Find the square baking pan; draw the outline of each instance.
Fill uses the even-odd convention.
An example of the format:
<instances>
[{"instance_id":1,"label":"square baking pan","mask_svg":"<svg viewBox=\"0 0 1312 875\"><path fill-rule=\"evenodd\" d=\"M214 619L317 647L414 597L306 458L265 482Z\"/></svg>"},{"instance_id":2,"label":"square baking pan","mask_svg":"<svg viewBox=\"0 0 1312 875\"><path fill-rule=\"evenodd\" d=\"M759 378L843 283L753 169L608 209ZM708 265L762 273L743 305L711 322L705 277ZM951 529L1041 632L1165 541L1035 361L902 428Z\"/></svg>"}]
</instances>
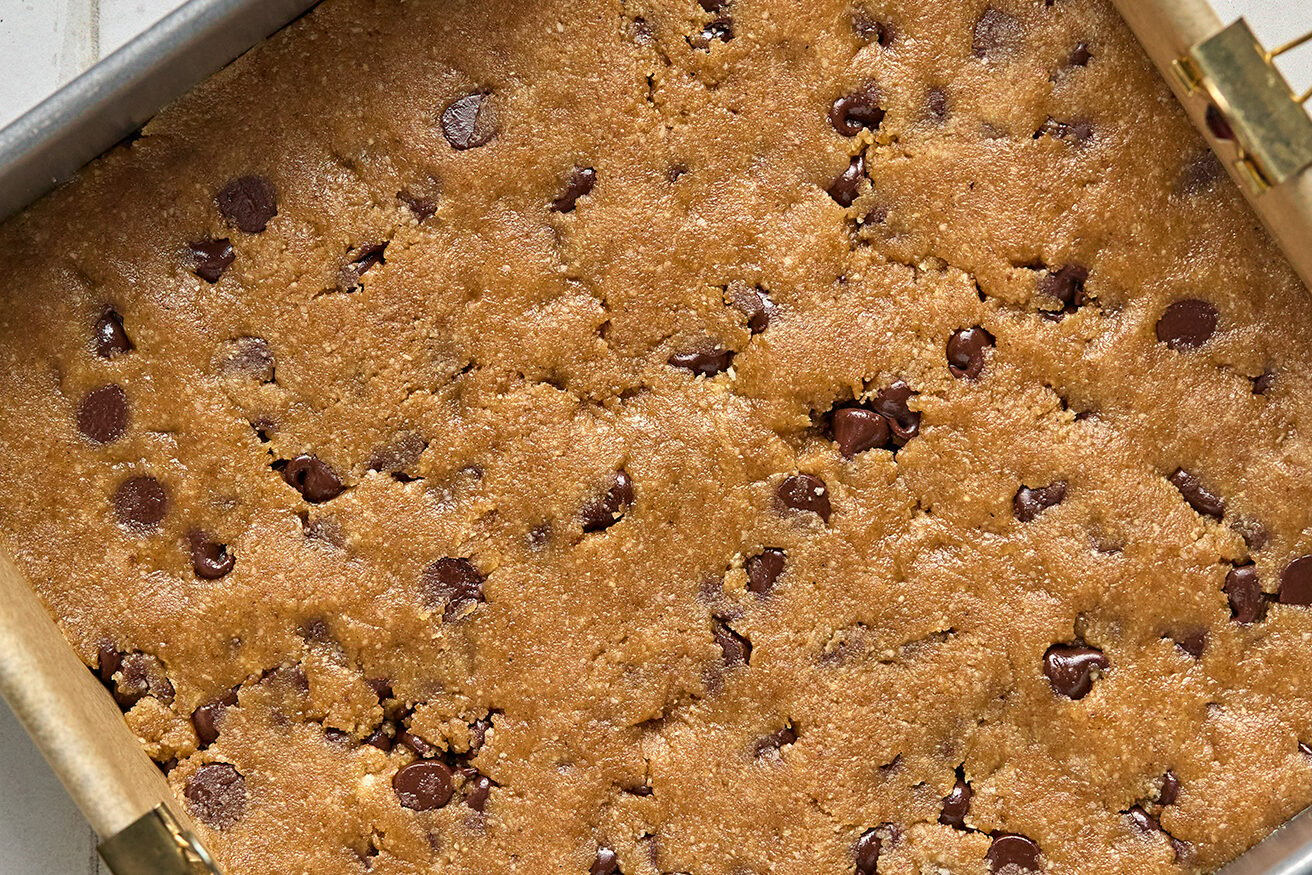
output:
<instances>
[{"instance_id":1,"label":"square baking pan","mask_svg":"<svg viewBox=\"0 0 1312 875\"><path fill-rule=\"evenodd\" d=\"M195 838L188 817L104 690L74 653L30 585L5 557L0 560L0 690L101 839L101 853L115 875L173 875L220 872ZM1312 121L1271 63L1275 53L1262 48L1241 21L1225 28L1207 0L1113 0L1165 78L1305 282L1312 288ZM318 0L192 0L0 132L0 221L18 212L145 124L163 106L313 6ZM1298 815L1222 871L1230 875L1312 875L1312 812Z\"/></svg>"}]
</instances>

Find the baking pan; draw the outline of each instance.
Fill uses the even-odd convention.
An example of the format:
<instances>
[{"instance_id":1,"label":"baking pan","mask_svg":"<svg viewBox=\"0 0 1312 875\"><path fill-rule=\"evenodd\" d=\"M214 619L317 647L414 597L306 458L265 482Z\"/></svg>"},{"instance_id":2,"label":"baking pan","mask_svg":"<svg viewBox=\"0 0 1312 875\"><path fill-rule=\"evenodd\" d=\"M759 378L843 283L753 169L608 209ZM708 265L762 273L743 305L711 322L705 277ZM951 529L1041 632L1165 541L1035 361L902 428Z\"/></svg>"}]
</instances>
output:
<instances>
[{"instance_id":1,"label":"baking pan","mask_svg":"<svg viewBox=\"0 0 1312 875\"><path fill-rule=\"evenodd\" d=\"M100 852L116 875L177 875L220 872L195 837L188 817L110 699L74 653L26 580L9 561L0 560L0 690L102 840ZM1312 122L1272 64L1273 53L1260 46L1242 22L1225 28L1207 0L1113 0L1186 109L1306 283L1312 288ZM16 213L147 122L160 108L314 5L317 0L192 0L0 132L0 220ZM1312 875L1312 810L1298 815L1222 871L1228 875Z\"/></svg>"}]
</instances>

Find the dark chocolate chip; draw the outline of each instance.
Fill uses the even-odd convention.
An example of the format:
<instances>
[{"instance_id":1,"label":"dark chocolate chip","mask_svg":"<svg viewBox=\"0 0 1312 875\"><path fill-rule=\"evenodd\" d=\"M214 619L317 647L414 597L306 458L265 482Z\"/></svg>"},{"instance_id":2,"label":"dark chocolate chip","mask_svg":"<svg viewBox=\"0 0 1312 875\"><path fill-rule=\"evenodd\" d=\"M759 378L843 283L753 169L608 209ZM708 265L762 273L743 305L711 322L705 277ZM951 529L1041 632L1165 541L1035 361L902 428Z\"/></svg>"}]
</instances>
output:
<instances>
[{"instance_id":1,"label":"dark chocolate chip","mask_svg":"<svg viewBox=\"0 0 1312 875\"><path fill-rule=\"evenodd\" d=\"M350 747L354 745L354 740L350 733L343 730L332 727L325 727L324 732L324 738L329 743L339 747Z\"/></svg>"},{"instance_id":2,"label":"dark chocolate chip","mask_svg":"<svg viewBox=\"0 0 1312 875\"><path fill-rule=\"evenodd\" d=\"M1217 327L1218 312L1211 303L1196 299L1186 299L1175 302L1168 306L1156 324L1156 335L1158 340L1165 343L1172 349L1182 351L1190 350L1200 346L1212 337Z\"/></svg>"},{"instance_id":3,"label":"dark chocolate chip","mask_svg":"<svg viewBox=\"0 0 1312 875\"><path fill-rule=\"evenodd\" d=\"M395 474L403 472L415 466L428 446L428 442L418 433L407 432L400 435L391 443L375 451L367 464L368 470Z\"/></svg>"},{"instance_id":4,"label":"dark chocolate chip","mask_svg":"<svg viewBox=\"0 0 1312 875\"><path fill-rule=\"evenodd\" d=\"M689 39L689 43L694 47L703 50L709 50L712 44L717 41L728 43L735 37L732 18L720 17L706 23L698 34Z\"/></svg>"},{"instance_id":5,"label":"dark chocolate chip","mask_svg":"<svg viewBox=\"0 0 1312 875\"><path fill-rule=\"evenodd\" d=\"M465 150L485 145L498 135L496 112L488 93L476 92L458 98L450 103L442 112L440 123L444 137L455 150Z\"/></svg>"},{"instance_id":6,"label":"dark chocolate chip","mask_svg":"<svg viewBox=\"0 0 1312 875\"><path fill-rule=\"evenodd\" d=\"M669 357L668 362L671 366L689 371L698 376L710 377L728 370L733 360L734 352L717 346L706 351L674 353Z\"/></svg>"},{"instance_id":7,"label":"dark chocolate chip","mask_svg":"<svg viewBox=\"0 0 1312 875\"><path fill-rule=\"evenodd\" d=\"M753 335L761 333L767 329L779 310L766 291L759 287L736 281L730 284L726 290L727 301L746 317L749 330Z\"/></svg>"},{"instance_id":8,"label":"dark chocolate chip","mask_svg":"<svg viewBox=\"0 0 1312 875\"><path fill-rule=\"evenodd\" d=\"M838 133L847 137L855 136L863 130L878 130L887 112L879 104L879 93L874 85L870 84L859 90L835 100L829 111L828 117L831 124Z\"/></svg>"},{"instance_id":9,"label":"dark chocolate chip","mask_svg":"<svg viewBox=\"0 0 1312 875\"><path fill-rule=\"evenodd\" d=\"M98 646L97 674L102 683L109 685L113 683L113 676L121 667L123 656L110 642L101 642Z\"/></svg>"},{"instance_id":10,"label":"dark chocolate chip","mask_svg":"<svg viewBox=\"0 0 1312 875\"><path fill-rule=\"evenodd\" d=\"M121 709L126 711L143 698L149 696L169 703L174 699L175 690L167 676L162 662L153 655L135 651L121 655L119 663L111 677L110 690Z\"/></svg>"},{"instance_id":11,"label":"dark chocolate chip","mask_svg":"<svg viewBox=\"0 0 1312 875\"><path fill-rule=\"evenodd\" d=\"M989 7L978 20L973 29L972 50L975 57L992 60L1003 60L1017 53L1022 48L1024 35L1022 23L1014 16L997 8Z\"/></svg>"},{"instance_id":12,"label":"dark chocolate chip","mask_svg":"<svg viewBox=\"0 0 1312 875\"><path fill-rule=\"evenodd\" d=\"M215 762L203 765L187 779L184 790L187 807L192 816L210 828L220 830L233 826L244 817L247 795L244 776L230 763Z\"/></svg>"},{"instance_id":13,"label":"dark chocolate chip","mask_svg":"<svg viewBox=\"0 0 1312 875\"><path fill-rule=\"evenodd\" d=\"M634 492L632 482L626 471L620 470L614 474L607 492L601 497L585 505L580 512L580 518L584 532L595 532L604 530L618 522L626 510L634 501Z\"/></svg>"},{"instance_id":14,"label":"dark chocolate chip","mask_svg":"<svg viewBox=\"0 0 1312 875\"><path fill-rule=\"evenodd\" d=\"M129 420L129 408L126 394L122 388L114 384L110 384L91 391L82 399L77 411L77 425L82 434L94 443L105 444L115 441L126 432Z\"/></svg>"},{"instance_id":15,"label":"dark chocolate chip","mask_svg":"<svg viewBox=\"0 0 1312 875\"><path fill-rule=\"evenodd\" d=\"M826 523L830 520L831 506L827 486L823 480L813 475L803 473L786 477L778 487L776 493L779 501L786 509L813 513Z\"/></svg>"},{"instance_id":16,"label":"dark chocolate chip","mask_svg":"<svg viewBox=\"0 0 1312 875\"><path fill-rule=\"evenodd\" d=\"M462 616L469 605L484 602L483 587L486 577L466 558L443 557L429 564L421 573L421 587L424 604L434 609L445 605L444 620L450 622Z\"/></svg>"},{"instance_id":17,"label":"dark chocolate chip","mask_svg":"<svg viewBox=\"0 0 1312 875\"><path fill-rule=\"evenodd\" d=\"M1215 154L1209 149L1195 154L1184 163L1174 185L1174 194L1184 197L1197 197L1209 191L1225 174L1224 168Z\"/></svg>"},{"instance_id":18,"label":"dark chocolate chip","mask_svg":"<svg viewBox=\"0 0 1312 875\"><path fill-rule=\"evenodd\" d=\"M1157 799L1158 803L1163 806L1174 805L1178 798L1180 787L1180 783L1178 778L1173 771L1168 770L1163 777Z\"/></svg>"},{"instance_id":19,"label":"dark chocolate chip","mask_svg":"<svg viewBox=\"0 0 1312 875\"><path fill-rule=\"evenodd\" d=\"M276 364L274 356L266 340L259 337L242 336L226 341L220 345L215 355L215 361L218 371L223 375L270 383L274 381Z\"/></svg>"},{"instance_id":20,"label":"dark chocolate chip","mask_svg":"<svg viewBox=\"0 0 1312 875\"><path fill-rule=\"evenodd\" d=\"M219 698L202 705L195 709L190 718L199 741L199 747L203 749L213 743L219 737L221 726L221 720L225 711L229 708L238 705L237 690L232 689Z\"/></svg>"},{"instance_id":21,"label":"dark chocolate chip","mask_svg":"<svg viewBox=\"0 0 1312 875\"><path fill-rule=\"evenodd\" d=\"M1110 667L1110 661L1100 650L1083 645L1053 644L1044 654L1044 672L1056 694L1075 700L1082 699L1090 692L1094 679Z\"/></svg>"},{"instance_id":22,"label":"dark chocolate chip","mask_svg":"<svg viewBox=\"0 0 1312 875\"><path fill-rule=\"evenodd\" d=\"M397 192L396 198L409 209L419 223L431 218L437 211L438 202L436 197L417 194L407 188Z\"/></svg>"},{"instance_id":23,"label":"dark chocolate chip","mask_svg":"<svg viewBox=\"0 0 1312 875\"><path fill-rule=\"evenodd\" d=\"M1093 56L1089 49L1089 44L1081 40L1072 50L1068 57L1067 62L1069 66L1076 67L1086 67L1089 63Z\"/></svg>"},{"instance_id":24,"label":"dark chocolate chip","mask_svg":"<svg viewBox=\"0 0 1312 875\"><path fill-rule=\"evenodd\" d=\"M962 777L958 777L951 791L942 801L942 808L938 819L939 823L960 830L968 830L965 819L969 812L970 803L973 796L973 790L968 782Z\"/></svg>"},{"instance_id":25,"label":"dark chocolate chip","mask_svg":"<svg viewBox=\"0 0 1312 875\"><path fill-rule=\"evenodd\" d=\"M1256 395L1266 395L1272 388L1276 381L1276 374L1272 371L1267 371L1252 379L1252 392Z\"/></svg>"},{"instance_id":26,"label":"dark chocolate chip","mask_svg":"<svg viewBox=\"0 0 1312 875\"><path fill-rule=\"evenodd\" d=\"M948 97L944 88L931 88L927 95L926 106L929 118L937 122L943 122L951 112Z\"/></svg>"},{"instance_id":27,"label":"dark chocolate chip","mask_svg":"<svg viewBox=\"0 0 1312 875\"><path fill-rule=\"evenodd\" d=\"M946 352L950 371L955 378L973 380L978 378L985 365L985 351L995 345L995 337L981 326L956 330L948 340Z\"/></svg>"},{"instance_id":28,"label":"dark chocolate chip","mask_svg":"<svg viewBox=\"0 0 1312 875\"><path fill-rule=\"evenodd\" d=\"M878 860L882 846L882 842L875 829L869 829L860 836L855 843L853 849L855 868L857 875L877 875L878 869Z\"/></svg>"},{"instance_id":29,"label":"dark chocolate chip","mask_svg":"<svg viewBox=\"0 0 1312 875\"><path fill-rule=\"evenodd\" d=\"M865 163L863 154L858 154L850 159L849 166L837 177L831 183L827 189L829 196L839 205L844 208L849 207L855 202L860 193L861 185L865 178Z\"/></svg>"},{"instance_id":30,"label":"dark chocolate chip","mask_svg":"<svg viewBox=\"0 0 1312 875\"><path fill-rule=\"evenodd\" d=\"M1088 269L1081 264L1069 263L1056 270L1047 272L1038 282L1038 293L1057 301L1064 310L1070 311L1084 305L1087 301L1085 286L1089 273Z\"/></svg>"},{"instance_id":31,"label":"dark chocolate chip","mask_svg":"<svg viewBox=\"0 0 1312 875\"><path fill-rule=\"evenodd\" d=\"M759 595L767 595L771 590L784 569L787 557L783 550L775 548L766 548L760 553L747 559L745 566L748 578L748 590Z\"/></svg>"},{"instance_id":32,"label":"dark chocolate chip","mask_svg":"<svg viewBox=\"0 0 1312 875\"><path fill-rule=\"evenodd\" d=\"M1006 867L1012 866L1022 871L1041 872L1040 849L1033 840L1023 835L995 831L992 835L992 843L986 856L991 872L1002 873Z\"/></svg>"},{"instance_id":33,"label":"dark chocolate chip","mask_svg":"<svg viewBox=\"0 0 1312 875\"><path fill-rule=\"evenodd\" d=\"M1200 630L1190 634L1178 636L1173 639L1177 647L1185 653L1195 659L1200 659L1205 650L1207 642L1207 632Z\"/></svg>"},{"instance_id":34,"label":"dark chocolate chip","mask_svg":"<svg viewBox=\"0 0 1312 875\"><path fill-rule=\"evenodd\" d=\"M285 482L297 490L308 502L321 503L333 499L343 491L344 487L342 482L331 467L313 455L309 454L302 454L289 461L282 470L282 476Z\"/></svg>"},{"instance_id":35,"label":"dark chocolate chip","mask_svg":"<svg viewBox=\"0 0 1312 875\"><path fill-rule=\"evenodd\" d=\"M1281 573L1278 601L1282 604L1305 606L1312 605L1312 555L1305 555L1292 560Z\"/></svg>"},{"instance_id":36,"label":"dark chocolate chip","mask_svg":"<svg viewBox=\"0 0 1312 875\"><path fill-rule=\"evenodd\" d=\"M228 238L198 240L189 244L189 248L194 264L193 269L197 276L210 283L216 283L235 259L235 253Z\"/></svg>"},{"instance_id":37,"label":"dark chocolate chip","mask_svg":"<svg viewBox=\"0 0 1312 875\"><path fill-rule=\"evenodd\" d=\"M595 186L597 175L595 169L588 167L575 167L567 178L564 190L552 203L551 209L556 212L567 213L573 211L579 198L590 194Z\"/></svg>"},{"instance_id":38,"label":"dark chocolate chip","mask_svg":"<svg viewBox=\"0 0 1312 875\"><path fill-rule=\"evenodd\" d=\"M796 731L790 726L786 726L756 741L754 752L757 757L765 756L779 751L785 746L794 744L798 738Z\"/></svg>"},{"instance_id":39,"label":"dark chocolate chip","mask_svg":"<svg viewBox=\"0 0 1312 875\"><path fill-rule=\"evenodd\" d=\"M834 440L843 456L850 459L859 453L870 449L887 445L891 438L892 432L889 419L879 413L859 407L844 407L833 411L831 418L831 429Z\"/></svg>"},{"instance_id":40,"label":"dark chocolate chip","mask_svg":"<svg viewBox=\"0 0 1312 875\"><path fill-rule=\"evenodd\" d=\"M270 181L262 176L250 175L234 179L218 192L215 199L220 212L226 220L243 232L254 234L263 232L272 218L278 214L276 190Z\"/></svg>"},{"instance_id":41,"label":"dark chocolate chip","mask_svg":"<svg viewBox=\"0 0 1312 875\"><path fill-rule=\"evenodd\" d=\"M617 854L612 848L604 847L598 847L594 861L589 870L589 875L620 875L620 867Z\"/></svg>"},{"instance_id":42,"label":"dark chocolate chip","mask_svg":"<svg viewBox=\"0 0 1312 875\"><path fill-rule=\"evenodd\" d=\"M482 813L485 809L494 783L486 776L478 774L466 784L464 799L467 806L473 810Z\"/></svg>"},{"instance_id":43,"label":"dark chocolate chip","mask_svg":"<svg viewBox=\"0 0 1312 875\"><path fill-rule=\"evenodd\" d=\"M888 419L894 438L901 445L918 435L922 414L909 408L909 401L917 395L906 382L899 380L878 392L871 403L875 410Z\"/></svg>"},{"instance_id":44,"label":"dark chocolate chip","mask_svg":"<svg viewBox=\"0 0 1312 875\"><path fill-rule=\"evenodd\" d=\"M393 776L392 787L402 806L417 811L426 811L441 808L449 802L454 792L452 769L444 763L434 760L420 760L404 766Z\"/></svg>"},{"instance_id":45,"label":"dark chocolate chip","mask_svg":"<svg viewBox=\"0 0 1312 875\"><path fill-rule=\"evenodd\" d=\"M752 648L750 640L733 630L721 618L714 618L713 636L716 644L720 647L724 663L728 666L744 665L748 664Z\"/></svg>"},{"instance_id":46,"label":"dark chocolate chip","mask_svg":"<svg viewBox=\"0 0 1312 875\"><path fill-rule=\"evenodd\" d=\"M120 314L112 309L107 309L96 322L93 331L93 350L100 358L111 358L135 349L125 330Z\"/></svg>"},{"instance_id":47,"label":"dark chocolate chip","mask_svg":"<svg viewBox=\"0 0 1312 875\"><path fill-rule=\"evenodd\" d=\"M386 263L385 253L388 246L387 242L363 244L349 254L350 261L339 271L338 284L340 289L346 292L354 292L359 288L362 276L372 268Z\"/></svg>"},{"instance_id":48,"label":"dark chocolate chip","mask_svg":"<svg viewBox=\"0 0 1312 875\"><path fill-rule=\"evenodd\" d=\"M395 734L395 743L411 750L414 754L422 759L429 759L437 757L441 752L439 748L420 736L405 729L401 729Z\"/></svg>"},{"instance_id":49,"label":"dark chocolate chip","mask_svg":"<svg viewBox=\"0 0 1312 875\"><path fill-rule=\"evenodd\" d=\"M1225 501L1203 486L1197 476L1183 469L1177 469L1167 480L1175 486L1191 507L1199 514L1221 520L1225 511Z\"/></svg>"},{"instance_id":50,"label":"dark chocolate chip","mask_svg":"<svg viewBox=\"0 0 1312 875\"><path fill-rule=\"evenodd\" d=\"M1256 567L1250 563L1232 568L1227 575L1223 590L1227 596L1233 621L1246 625L1261 621L1266 615L1268 600L1262 589Z\"/></svg>"},{"instance_id":51,"label":"dark chocolate chip","mask_svg":"<svg viewBox=\"0 0 1312 875\"><path fill-rule=\"evenodd\" d=\"M874 18L870 13L863 9L859 9L854 12L852 17L853 31L860 38L868 42L875 41L882 47L886 47L891 44L896 35L895 30L892 25Z\"/></svg>"},{"instance_id":52,"label":"dark chocolate chip","mask_svg":"<svg viewBox=\"0 0 1312 875\"><path fill-rule=\"evenodd\" d=\"M191 560L194 573L202 579L211 580L220 579L232 571L235 566L235 555L226 544L219 542L206 532L194 530L189 536Z\"/></svg>"},{"instance_id":53,"label":"dark chocolate chip","mask_svg":"<svg viewBox=\"0 0 1312 875\"><path fill-rule=\"evenodd\" d=\"M1077 145L1086 143L1092 139L1095 134L1092 125L1087 119L1073 119L1069 121L1064 121L1048 118L1041 128L1034 133L1033 138L1037 140L1043 136L1047 136Z\"/></svg>"},{"instance_id":54,"label":"dark chocolate chip","mask_svg":"<svg viewBox=\"0 0 1312 875\"><path fill-rule=\"evenodd\" d=\"M392 733L393 729L390 724L385 721L366 738L364 743L383 751L388 752L392 750L394 738Z\"/></svg>"},{"instance_id":55,"label":"dark chocolate chip","mask_svg":"<svg viewBox=\"0 0 1312 875\"><path fill-rule=\"evenodd\" d=\"M119 524L127 529L142 532L152 530L159 526L166 514L168 506L168 498L165 489L156 478L149 476L137 476L124 481L117 489L113 497L112 502Z\"/></svg>"},{"instance_id":56,"label":"dark chocolate chip","mask_svg":"<svg viewBox=\"0 0 1312 875\"><path fill-rule=\"evenodd\" d=\"M1013 511L1017 520L1023 523L1030 522L1045 510L1061 503L1066 496L1067 486L1066 481L1057 481L1043 487L1033 488L1022 486L1013 498Z\"/></svg>"},{"instance_id":57,"label":"dark chocolate chip","mask_svg":"<svg viewBox=\"0 0 1312 875\"><path fill-rule=\"evenodd\" d=\"M1128 818L1137 829L1144 833L1150 833L1162 831L1159 820L1139 805L1135 805L1125 812Z\"/></svg>"}]
</instances>

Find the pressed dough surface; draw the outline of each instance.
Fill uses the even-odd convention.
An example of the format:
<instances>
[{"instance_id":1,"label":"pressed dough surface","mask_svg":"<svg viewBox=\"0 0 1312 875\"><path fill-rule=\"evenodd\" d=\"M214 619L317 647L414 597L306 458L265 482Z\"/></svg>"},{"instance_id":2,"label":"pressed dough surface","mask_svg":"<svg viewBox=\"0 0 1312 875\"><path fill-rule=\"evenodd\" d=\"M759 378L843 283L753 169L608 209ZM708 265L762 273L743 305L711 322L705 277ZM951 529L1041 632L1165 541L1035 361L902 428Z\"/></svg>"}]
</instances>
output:
<instances>
[{"instance_id":1,"label":"pressed dough surface","mask_svg":"<svg viewBox=\"0 0 1312 875\"><path fill-rule=\"evenodd\" d=\"M0 230L5 267L0 327L0 521L5 544L181 794L228 873L615 873L1138 873L1215 870L1312 800L1312 569L1311 447L1312 319L1301 287L1103 0L720 2L375 2L332 0L165 112L136 139Z\"/></svg>"}]
</instances>

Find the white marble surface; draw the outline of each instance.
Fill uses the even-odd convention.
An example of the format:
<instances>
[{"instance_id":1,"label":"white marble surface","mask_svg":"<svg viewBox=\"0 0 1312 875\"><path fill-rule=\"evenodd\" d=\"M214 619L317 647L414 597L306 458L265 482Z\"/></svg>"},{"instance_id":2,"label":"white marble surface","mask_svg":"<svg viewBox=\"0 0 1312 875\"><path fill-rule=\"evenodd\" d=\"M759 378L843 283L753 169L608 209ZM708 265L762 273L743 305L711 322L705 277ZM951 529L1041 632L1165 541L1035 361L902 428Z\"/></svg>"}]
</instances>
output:
<instances>
[{"instance_id":1,"label":"white marble surface","mask_svg":"<svg viewBox=\"0 0 1312 875\"><path fill-rule=\"evenodd\" d=\"M13 119L99 58L107 54L181 4L183 0L0 0L0 126ZM0 875L95 875L102 872L96 861L94 838L7 708L0 704ZM1312 29L1312 4L1302 0L1214 0L1214 4L1227 20L1239 14L1247 14L1268 47ZM1312 87L1312 44L1287 57L1282 63L1296 90Z\"/></svg>"}]
</instances>

